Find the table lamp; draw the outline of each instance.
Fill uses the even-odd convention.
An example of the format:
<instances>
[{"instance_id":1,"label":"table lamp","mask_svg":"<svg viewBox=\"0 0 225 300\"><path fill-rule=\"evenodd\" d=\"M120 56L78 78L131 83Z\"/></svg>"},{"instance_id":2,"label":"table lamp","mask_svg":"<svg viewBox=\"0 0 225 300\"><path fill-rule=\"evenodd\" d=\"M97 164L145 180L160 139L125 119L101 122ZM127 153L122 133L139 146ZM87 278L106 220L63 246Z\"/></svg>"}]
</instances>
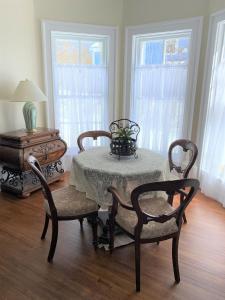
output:
<instances>
[{"instance_id":1,"label":"table lamp","mask_svg":"<svg viewBox=\"0 0 225 300\"><path fill-rule=\"evenodd\" d=\"M26 102L23 107L23 113L26 126L27 133L31 133L36 131L36 125L37 111L36 107L33 102L40 102L45 101L48 99L47 98L38 86L31 81L27 79L24 81L20 81L14 93L13 97L13 101L16 102Z\"/></svg>"}]
</instances>

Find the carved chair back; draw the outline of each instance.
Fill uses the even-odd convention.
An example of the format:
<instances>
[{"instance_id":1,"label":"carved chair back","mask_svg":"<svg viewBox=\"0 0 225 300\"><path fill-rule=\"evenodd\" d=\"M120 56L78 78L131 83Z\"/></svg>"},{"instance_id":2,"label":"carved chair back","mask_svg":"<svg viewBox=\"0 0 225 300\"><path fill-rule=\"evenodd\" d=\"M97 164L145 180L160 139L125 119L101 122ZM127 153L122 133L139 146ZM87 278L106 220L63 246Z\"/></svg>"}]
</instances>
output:
<instances>
[{"instance_id":1,"label":"carved chair back","mask_svg":"<svg viewBox=\"0 0 225 300\"><path fill-rule=\"evenodd\" d=\"M190 171L196 160L198 153L198 149L197 147L192 141L184 139L180 139L175 141L169 147L168 155L170 171L174 170L173 169L178 173L182 174L183 176L183 178L187 178ZM189 152L189 160L187 165L183 168L180 166L176 165L172 157L172 153L175 147L178 147L176 146L180 146L184 152Z\"/></svg>"},{"instance_id":2,"label":"carved chair back","mask_svg":"<svg viewBox=\"0 0 225 300\"><path fill-rule=\"evenodd\" d=\"M45 198L48 202L48 203L52 218L56 217L57 219L57 210L54 203L51 191L45 177L43 173L40 165L38 161L34 156L30 155L27 160L27 161L31 168L33 172L38 178L39 179L42 186L42 191Z\"/></svg>"},{"instance_id":3,"label":"carved chair back","mask_svg":"<svg viewBox=\"0 0 225 300\"><path fill-rule=\"evenodd\" d=\"M199 187L199 181L196 179L183 179L179 180L147 183L139 186L134 189L131 194L131 201L132 205L127 204L123 201L121 196L118 192L114 187L111 187L107 190L112 193L113 197L113 204L111 212L115 217L119 205L126 209L135 211L138 218L138 222L135 228L135 234L140 235L143 225L151 221L162 223L166 222L172 218L176 218L176 222L180 231L181 226L183 214L185 209L189 204L195 195ZM139 199L141 194L155 191L161 191L166 192L168 198L167 201L172 204L175 193L176 194L180 194L183 196L183 200L177 208L172 212L168 214L164 214L157 216L148 214L142 210L139 203ZM188 188L188 192L184 192L184 188Z\"/></svg>"},{"instance_id":4,"label":"carved chair back","mask_svg":"<svg viewBox=\"0 0 225 300\"><path fill-rule=\"evenodd\" d=\"M86 151L85 150L85 149L83 145L83 140L84 138L88 138L89 137L95 139L93 140L97 140L98 137L106 137L110 139L111 139L111 133L106 131L100 130L98 130L94 131L88 131L84 132L78 136L77 142L80 152Z\"/></svg>"}]
</instances>

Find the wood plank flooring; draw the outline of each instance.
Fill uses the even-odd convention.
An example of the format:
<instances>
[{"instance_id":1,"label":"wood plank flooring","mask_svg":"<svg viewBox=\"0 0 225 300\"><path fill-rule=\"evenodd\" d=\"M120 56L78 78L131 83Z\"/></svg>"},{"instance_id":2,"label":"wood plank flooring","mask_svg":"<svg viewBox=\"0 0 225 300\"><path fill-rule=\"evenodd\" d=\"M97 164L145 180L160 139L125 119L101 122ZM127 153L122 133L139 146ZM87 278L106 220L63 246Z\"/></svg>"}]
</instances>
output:
<instances>
[{"instance_id":1,"label":"wood plank flooring","mask_svg":"<svg viewBox=\"0 0 225 300\"><path fill-rule=\"evenodd\" d=\"M21 200L4 193L0 193L0 299L14 300L27 299L83 299L87 300L128 299L177 299L196 300L200 299L209 300L225 299L225 209L215 201L206 197L199 193L192 203L187 211L188 224L184 225L181 233L179 258L180 264L181 281L179 285L174 284L171 254L171 241L161 242L159 246L155 244L142 245L141 254L142 258L141 279L142 286L139 295L135 291L134 264L134 246L130 245L116 250L111 255L100 248L96 253L91 244L91 229L85 220L83 232L78 221L66 222L61 222L59 226L59 237L53 264L48 264L46 260L49 248L50 229L44 242L40 240L44 217L44 212L42 207L43 199L40 191L32 194L29 198ZM65 181L51 185L53 190L67 184L69 176L65 176Z\"/></svg>"}]
</instances>

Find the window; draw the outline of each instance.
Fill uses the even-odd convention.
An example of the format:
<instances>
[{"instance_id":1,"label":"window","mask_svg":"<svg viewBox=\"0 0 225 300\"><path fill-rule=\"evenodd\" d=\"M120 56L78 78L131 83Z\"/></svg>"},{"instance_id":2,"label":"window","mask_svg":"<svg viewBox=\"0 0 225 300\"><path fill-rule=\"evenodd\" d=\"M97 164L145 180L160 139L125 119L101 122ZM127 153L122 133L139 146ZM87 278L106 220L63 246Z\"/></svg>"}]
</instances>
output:
<instances>
[{"instance_id":1,"label":"window","mask_svg":"<svg viewBox=\"0 0 225 300\"><path fill-rule=\"evenodd\" d=\"M68 154L77 152L76 140L80 133L89 130L107 130L109 124L112 120L114 116L114 94L115 36L115 29L96 26L58 23L52 22L44 22L44 36L47 70L46 68L49 103L49 125L58 128L63 139L67 142L68 148Z\"/></svg>"},{"instance_id":2,"label":"window","mask_svg":"<svg viewBox=\"0 0 225 300\"><path fill-rule=\"evenodd\" d=\"M225 192L225 133L224 129L225 125L225 87L224 83L225 73L225 13L219 13L211 16L211 23L210 34L207 58L206 85L203 90L203 102L202 113L204 116L200 133L201 137L203 134L202 148L202 152L200 168L201 188L205 194L218 200L225 206L224 196Z\"/></svg>"},{"instance_id":3,"label":"window","mask_svg":"<svg viewBox=\"0 0 225 300\"><path fill-rule=\"evenodd\" d=\"M188 55L190 40L189 36L177 38L166 39L161 39L157 40L153 37L149 36L150 37L139 38L142 39L139 45L141 49L140 58L140 65L157 65L188 64Z\"/></svg>"},{"instance_id":4,"label":"window","mask_svg":"<svg viewBox=\"0 0 225 300\"><path fill-rule=\"evenodd\" d=\"M109 122L108 103L108 68L107 53L108 37L96 37L85 35L70 35L63 33L52 32L52 63L53 69L54 91L55 121L56 127L60 129L61 134L68 144L69 148L74 147L76 139L80 133L89 130L96 130L107 129Z\"/></svg>"},{"instance_id":5,"label":"window","mask_svg":"<svg viewBox=\"0 0 225 300\"><path fill-rule=\"evenodd\" d=\"M197 69L191 66L198 66L199 46L199 39L201 27L201 19L196 19L182 23L168 23L168 26L164 24L150 25L128 28L127 35L127 49L132 48L132 55L127 54L127 73L130 78L127 82L126 91L126 115L140 125L141 129L138 140L139 146L151 149L166 155L170 144L175 140L179 138L189 138L191 131L192 118L196 79L196 73Z\"/></svg>"}]
</instances>

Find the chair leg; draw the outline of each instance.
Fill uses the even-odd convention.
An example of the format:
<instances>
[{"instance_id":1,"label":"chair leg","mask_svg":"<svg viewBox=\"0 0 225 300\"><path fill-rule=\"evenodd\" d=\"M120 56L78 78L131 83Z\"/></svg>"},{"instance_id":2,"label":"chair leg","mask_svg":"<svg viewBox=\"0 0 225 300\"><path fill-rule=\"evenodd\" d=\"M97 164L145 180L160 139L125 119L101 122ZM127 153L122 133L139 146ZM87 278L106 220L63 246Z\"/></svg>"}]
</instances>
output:
<instances>
[{"instance_id":1,"label":"chair leg","mask_svg":"<svg viewBox=\"0 0 225 300\"><path fill-rule=\"evenodd\" d=\"M184 212L183 214L183 221L186 225L187 221L186 216ZM182 195L180 195L180 204L181 204L184 198L184 196Z\"/></svg>"},{"instance_id":2,"label":"chair leg","mask_svg":"<svg viewBox=\"0 0 225 300\"><path fill-rule=\"evenodd\" d=\"M183 221L186 225L187 221L185 213L183 215Z\"/></svg>"},{"instance_id":3,"label":"chair leg","mask_svg":"<svg viewBox=\"0 0 225 300\"><path fill-rule=\"evenodd\" d=\"M136 291L139 292L140 292L140 240L135 239L135 264L136 280Z\"/></svg>"},{"instance_id":4,"label":"chair leg","mask_svg":"<svg viewBox=\"0 0 225 300\"><path fill-rule=\"evenodd\" d=\"M83 226L83 220L85 219L81 218L79 219L80 225L81 229Z\"/></svg>"},{"instance_id":5,"label":"chair leg","mask_svg":"<svg viewBox=\"0 0 225 300\"><path fill-rule=\"evenodd\" d=\"M53 259L55 252L57 242L58 234L58 220L53 220L52 218L52 236L50 248L48 256L48 262L51 262Z\"/></svg>"},{"instance_id":6,"label":"chair leg","mask_svg":"<svg viewBox=\"0 0 225 300\"><path fill-rule=\"evenodd\" d=\"M179 283L180 281L179 265L178 260L178 250L179 240L179 236L178 236L174 238L173 237L172 246L172 253L173 265L174 275L176 283Z\"/></svg>"},{"instance_id":7,"label":"chair leg","mask_svg":"<svg viewBox=\"0 0 225 300\"><path fill-rule=\"evenodd\" d=\"M96 215L92 217L91 226L92 224L93 238L93 244L96 251L97 249L98 243L97 230L98 226L97 215Z\"/></svg>"},{"instance_id":8,"label":"chair leg","mask_svg":"<svg viewBox=\"0 0 225 300\"><path fill-rule=\"evenodd\" d=\"M49 217L46 213L45 217L45 221L43 231L41 237L42 240L45 239L46 234L47 232L49 221Z\"/></svg>"},{"instance_id":9,"label":"chair leg","mask_svg":"<svg viewBox=\"0 0 225 300\"><path fill-rule=\"evenodd\" d=\"M111 255L114 249L114 236L115 222L114 218L110 213L109 220L109 247L110 253Z\"/></svg>"}]
</instances>

